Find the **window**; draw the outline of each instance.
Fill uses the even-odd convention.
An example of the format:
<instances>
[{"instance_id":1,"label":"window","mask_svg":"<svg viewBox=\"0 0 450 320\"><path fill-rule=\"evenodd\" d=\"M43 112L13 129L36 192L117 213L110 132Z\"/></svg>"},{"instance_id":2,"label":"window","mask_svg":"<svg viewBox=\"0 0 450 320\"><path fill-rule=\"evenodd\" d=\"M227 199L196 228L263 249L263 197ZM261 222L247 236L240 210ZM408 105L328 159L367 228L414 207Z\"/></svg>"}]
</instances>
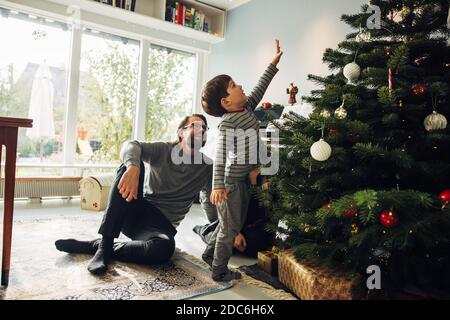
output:
<instances>
[{"instance_id":1,"label":"window","mask_svg":"<svg viewBox=\"0 0 450 320\"><path fill-rule=\"evenodd\" d=\"M0 51L0 116L30 118L34 120L32 129L19 128L18 163L17 176L61 175L64 161L78 165L98 164L87 170L72 170L74 175L89 172L98 173L111 164L118 163L122 142L132 139L137 104L139 71L147 81L147 101L143 101L146 109L145 128L138 127L136 132L145 132L144 138L149 141L168 141L176 139L176 128L183 117L193 112L193 101L197 67L196 54L153 44L149 47L148 70L139 70L140 41L115 34L84 27L81 33L72 34L72 24L0 7L0 40L3 45ZM66 124L66 111L68 100L68 88L79 87L77 105L67 106L77 115ZM72 83L69 78L70 62L80 65L79 83ZM71 57L71 44L72 36L81 38L81 54ZM76 122L76 139L70 141L70 146L64 146L65 137L72 138L65 130ZM76 151L74 160L70 151ZM135 38L146 37L143 33Z\"/></svg>"},{"instance_id":2,"label":"window","mask_svg":"<svg viewBox=\"0 0 450 320\"><path fill-rule=\"evenodd\" d=\"M80 77L80 86L77 113L77 144L76 163L115 163L119 161L119 155L122 142L131 139L136 103L136 95L139 60L139 41L89 29L85 29L82 34Z\"/></svg>"},{"instance_id":3,"label":"window","mask_svg":"<svg viewBox=\"0 0 450 320\"><path fill-rule=\"evenodd\" d=\"M62 151L64 135L64 119L66 100L66 91L70 38L70 26L66 24L47 19L0 8L0 40L2 47L0 51L0 116L27 118L33 118L33 129L20 128L19 132L18 149L18 163L60 163L62 159Z\"/></svg>"},{"instance_id":4,"label":"window","mask_svg":"<svg viewBox=\"0 0 450 320\"><path fill-rule=\"evenodd\" d=\"M183 117L193 112L193 97L196 72L196 58L195 54L180 51L160 46L152 45L150 49L148 71L148 90L147 111L145 135L145 139L149 141L171 141L177 138L176 130L179 123Z\"/></svg>"}]
</instances>

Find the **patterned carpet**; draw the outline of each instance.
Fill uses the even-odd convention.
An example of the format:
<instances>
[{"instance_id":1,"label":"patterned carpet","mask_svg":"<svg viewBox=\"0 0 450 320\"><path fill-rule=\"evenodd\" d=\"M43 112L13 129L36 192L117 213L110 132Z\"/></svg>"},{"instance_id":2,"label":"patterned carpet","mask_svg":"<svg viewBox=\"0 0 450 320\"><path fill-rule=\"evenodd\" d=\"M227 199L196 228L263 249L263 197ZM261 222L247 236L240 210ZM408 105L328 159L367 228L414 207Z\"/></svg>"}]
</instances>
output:
<instances>
[{"instance_id":1,"label":"patterned carpet","mask_svg":"<svg viewBox=\"0 0 450 320\"><path fill-rule=\"evenodd\" d=\"M111 264L108 273L101 277L92 276L86 269L91 256L87 255L73 255L57 251L54 246L54 241L60 238L73 238L88 240L95 236L102 216L89 213L82 217L62 217L42 219L30 219L22 218L14 222L12 258L10 276L10 282L7 288L0 288L0 299L79 300L135 300L184 299L216 292L232 287L230 283L216 283L210 277L210 271L195 263L195 258L190 259L189 255L180 252L176 253L169 263L156 266L145 266L120 262Z\"/></svg>"}]
</instances>

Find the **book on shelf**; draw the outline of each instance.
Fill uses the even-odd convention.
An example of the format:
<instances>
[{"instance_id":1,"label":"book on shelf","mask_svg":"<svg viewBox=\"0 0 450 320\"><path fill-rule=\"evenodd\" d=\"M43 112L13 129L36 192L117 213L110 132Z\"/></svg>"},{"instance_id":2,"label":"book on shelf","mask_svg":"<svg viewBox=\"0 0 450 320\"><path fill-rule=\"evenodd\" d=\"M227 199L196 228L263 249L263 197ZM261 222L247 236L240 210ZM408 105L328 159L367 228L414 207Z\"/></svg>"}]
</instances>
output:
<instances>
[{"instance_id":1,"label":"book on shelf","mask_svg":"<svg viewBox=\"0 0 450 320\"><path fill-rule=\"evenodd\" d=\"M135 11L136 1L137 0L93 0L93 1L109 5L115 7L123 9L129 11Z\"/></svg>"},{"instance_id":2,"label":"book on shelf","mask_svg":"<svg viewBox=\"0 0 450 320\"><path fill-rule=\"evenodd\" d=\"M206 19L206 15L201 11L187 5L182 2L168 0L166 4L166 9L165 20L170 22L191 28L196 30L206 32L210 32L210 23Z\"/></svg>"}]
</instances>

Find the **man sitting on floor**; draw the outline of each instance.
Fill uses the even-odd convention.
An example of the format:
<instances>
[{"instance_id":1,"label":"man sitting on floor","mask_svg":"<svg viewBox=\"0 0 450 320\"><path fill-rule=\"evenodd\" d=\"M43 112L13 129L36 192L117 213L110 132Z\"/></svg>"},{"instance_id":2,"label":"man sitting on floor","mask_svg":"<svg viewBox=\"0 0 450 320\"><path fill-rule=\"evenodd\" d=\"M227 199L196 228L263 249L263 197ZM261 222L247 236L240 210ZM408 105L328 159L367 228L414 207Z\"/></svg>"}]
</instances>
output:
<instances>
[{"instance_id":1,"label":"man sitting on floor","mask_svg":"<svg viewBox=\"0 0 450 320\"><path fill-rule=\"evenodd\" d=\"M200 190L204 188L211 189L212 179L212 160L198 151L206 142L207 120L203 115L195 114L184 118L178 128L178 140L174 142L148 142L128 141L123 145L121 153L122 164L118 170L116 178L112 186L107 207L99 231L103 238L90 241L81 241L73 239L58 240L54 243L58 250L70 253L95 254L89 264L88 270L95 275L106 273L108 263L111 259L121 261L148 264L159 264L168 261L174 253L176 229L189 211ZM148 163L150 166L144 192L144 162ZM131 241L114 242L121 232L131 239Z\"/></svg>"}]
</instances>

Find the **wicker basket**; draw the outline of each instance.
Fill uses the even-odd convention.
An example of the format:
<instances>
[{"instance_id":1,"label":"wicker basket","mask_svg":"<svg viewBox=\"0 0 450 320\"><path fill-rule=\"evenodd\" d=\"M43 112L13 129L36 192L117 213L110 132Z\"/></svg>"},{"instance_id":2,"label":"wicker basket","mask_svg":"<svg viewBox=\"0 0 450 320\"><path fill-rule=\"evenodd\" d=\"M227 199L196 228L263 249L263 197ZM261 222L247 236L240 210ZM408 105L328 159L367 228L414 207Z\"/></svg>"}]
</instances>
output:
<instances>
[{"instance_id":1,"label":"wicker basket","mask_svg":"<svg viewBox=\"0 0 450 320\"><path fill-rule=\"evenodd\" d=\"M296 259L292 251L288 250L280 253L278 261L279 276L279 280L296 294L300 299L307 300L346 300L359 299L362 297L361 286L361 276L355 275L332 269L318 263L299 263Z\"/></svg>"}]
</instances>

